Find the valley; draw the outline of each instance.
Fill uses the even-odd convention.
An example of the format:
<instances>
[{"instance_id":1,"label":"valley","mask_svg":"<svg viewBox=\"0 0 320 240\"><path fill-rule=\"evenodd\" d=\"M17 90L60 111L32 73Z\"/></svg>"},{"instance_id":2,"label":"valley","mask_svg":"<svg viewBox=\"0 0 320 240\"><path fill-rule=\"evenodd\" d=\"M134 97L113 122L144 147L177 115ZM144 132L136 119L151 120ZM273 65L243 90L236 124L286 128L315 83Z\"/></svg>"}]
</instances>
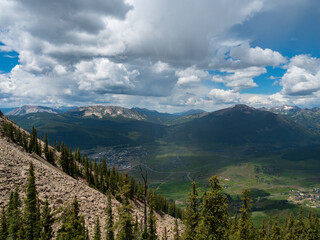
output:
<instances>
[{"instance_id":1,"label":"valley","mask_svg":"<svg viewBox=\"0 0 320 240\"><path fill-rule=\"evenodd\" d=\"M149 173L149 185L159 193L174 201L184 208L190 190L191 182L196 182L198 190L201 194L207 189L208 179L213 175L217 175L230 201L237 208L243 189L250 189L254 202L252 214L255 224L259 224L264 217L273 215L286 216L290 210L297 212L301 205L307 208L312 206L315 211L320 213L319 202L313 202L310 206L310 201L296 201L292 193L297 192L311 193L313 188L320 188L320 180L318 175L320 171L319 156L320 152L318 136L306 126L294 120L289 119L288 108L283 108L284 112L272 110L259 110L243 105L236 106L211 113L192 111L192 115L184 114L172 115L144 109L124 109L114 107L110 108L95 107L75 109L70 112L55 114L44 112L14 116L9 116L24 128L29 129L33 126L37 128L40 134L48 133L49 139L63 140L74 148L79 146L83 154L99 161L104 157L108 164L116 166L120 171L128 173L138 179L140 178L140 167L145 168ZM120 116L110 115L118 111ZM230 213L235 210L229 209ZM299 110L293 109L295 113Z\"/></svg>"}]
</instances>

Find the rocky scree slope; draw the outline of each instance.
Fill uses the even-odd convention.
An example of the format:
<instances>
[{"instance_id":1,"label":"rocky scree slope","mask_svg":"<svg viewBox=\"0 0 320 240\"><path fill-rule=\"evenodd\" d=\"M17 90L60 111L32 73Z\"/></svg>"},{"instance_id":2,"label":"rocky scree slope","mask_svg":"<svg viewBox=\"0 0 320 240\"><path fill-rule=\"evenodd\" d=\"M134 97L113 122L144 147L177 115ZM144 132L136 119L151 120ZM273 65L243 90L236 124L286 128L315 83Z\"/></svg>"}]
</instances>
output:
<instances>
[{"instance_id":1,"label":"rocky scree slope","mask_svg":"<svg viewBox=\"0 0 320 240\"><path fill-rule=\"evenodd\" d=\"M24 105L24 106L17 108L12 110L5 115L10 116L19 116L28 114L32 113L36 113L45 112L55 114L61 113L61 111L60 110L47 107L39 106Z\"/></svg>"},{"instance_id":2,"label":"rocky scree slope","mask_svg":"<svg viewBox=\"0 0 320 240\"><path fill-rule=\"evenodd\" d=\"M35 154L28 154L20 147L10 142L0 131L0 202L0 207L7 206L10 194L14 189L18 186L21 199L25 199L25 187L27 183L28 170L30 161L34 164L37 189L40 202L44 203L47 197L53 211L61 207L65 207L66 203L70 204L75 195L80 203L80 213L83 215L91 237L93 236L96 215L100 217L102 234L104 234L105 214L105 210L107 198L104 194L90 187L82 180L75 179L66 174L58 168L50 164ZM173 239L174 218L170 216L166 215L161 216L156 213L157 219L157 228L158 236L161 237L166 226L168 238ZM143 218L143 205L139 202L132 202L133 208L133 216L137 215L139 220ZM116 200L112 198L113 212L117 220L117 207L121 204ZM10 121L0 112L0 130L2 128L4 121ZM54 229L57 230L59 223L55 223ZM180 227L182 227L182 223L179 219Z\"/></svg>"},{"instance_id":3,"label":"rocky scree slope","mask_svg":"<svg viewBox=\"0 0 320 240\"><path fill-rule=\"evenodd\" d=\"M146 120L146 117L138 112L137 111L121 107L115 106L107 106L97 105L95 106L81 107L70 111L66 113L74 116L85 117L92 117L101 119L104 118L122 118L136 120Z\"/></svg>"}]
</instances>

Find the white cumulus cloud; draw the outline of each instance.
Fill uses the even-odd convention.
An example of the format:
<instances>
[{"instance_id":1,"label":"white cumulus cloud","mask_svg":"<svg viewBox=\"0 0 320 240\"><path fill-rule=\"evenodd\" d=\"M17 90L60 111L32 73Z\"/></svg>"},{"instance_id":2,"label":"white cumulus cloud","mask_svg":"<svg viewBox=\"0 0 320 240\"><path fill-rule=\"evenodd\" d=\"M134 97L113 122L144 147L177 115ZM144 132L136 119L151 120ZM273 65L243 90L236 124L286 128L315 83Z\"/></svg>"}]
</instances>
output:
<instances>
[{"instance_id":1,"label":"white cumulus cloud","mask_svg":"<svg viewBox=\"0 0 320 240\"><path fill-rule=\"evenodd\" d=\"M123 91L129 88L133 88L134 86L133 80L139 75L139 72L136 70L129 71L123 64L119 63L114 63L106 59L95 59L92 61L83 61L77 64L75 73L79 80L79 90L93 91L103 93L112 92Z\"/></svg>"},{"instance_id":2,"label":"white cumulus cloud","mask_svg":"<svg viewBox=\"0 0 320 240\"><path fill-rule=\"evenodd\" d=\"M218 82L224 83L225 86L233 88L235 91L239 91L243 89L246 89L259 86L254 82L253 78L258 76L267 71L264 67L247 67L249 68L230 70L225 70L226 75L214 75L213 77L213 81Z\"/></svg>"},{"instance_id":3,"label":"white cumulus cloud","mask_svg":"<svg viewBox=\"0 0 320 240\"><path fill-rule=\"evenodd\" d=\"M238 103L240 99L240 93L236 92L232 90L214 89L212 89L209 93L209 98L213 100L214 100L215 103Z\"/></svg>"},{"instance_id":4,"label":"white cumulus cloud","mask_svg":"<svg viewBox=\"0 0 320 240\"><path fill-rule=\"evenodd\" d=\"M205 78L209 76L208 72L201 70L198 69L194 66L181 70L177 70L175 74L178 78L177 86L178 85L180 85L194 83L201 81L201 79Z\"/></svg>"},{"instance_id":5,"label":"white cumulus cloud","mask_svg":"<svg viewBox=\"0 0 320 240\"><path fill-rule=\"evenodd\" d=\"M283 88L282 93L288 95L294 95L298 96L311 95L316 92L320 90L320 59L308 56L309 55L299 55L290 59L290 61L287 67L287 72L283 76L281 80L280 84Z\"/></svg>"}]
</instances>

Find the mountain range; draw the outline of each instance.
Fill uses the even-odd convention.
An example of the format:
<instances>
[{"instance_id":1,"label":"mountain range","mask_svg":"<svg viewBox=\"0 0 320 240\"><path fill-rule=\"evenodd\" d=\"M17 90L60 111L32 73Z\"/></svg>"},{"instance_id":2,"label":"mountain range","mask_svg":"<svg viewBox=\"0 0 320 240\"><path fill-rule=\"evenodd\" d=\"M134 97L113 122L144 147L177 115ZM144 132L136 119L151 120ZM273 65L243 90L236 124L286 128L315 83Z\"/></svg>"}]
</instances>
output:
<instances>
[{"instance_id":1,"label":"mountain range","mask_svg":"<svg viewBox=\"0 0 320 240\"><path fill-rule=\"evenodd\" d=\"M79 147L83 153L97 159L106 158L108 164L113 165L135 177L140 177L139 165L149 171L149 179L150 187L154 188L169 199L174 199L184 204L190 187L190 181L196 181L202 190L206 188L207 180L213 175L218 175L226 191L235 200L244 188L249 188L257 192L255 207L257 214L272 214L298 208L290 202L292 191L310 191L314 188L320 188L318 174L320 170L320 166L318 157L320 153L320 140L316 125L311 126L307 124L315 122L312 118L317 118L318 109L302 109L295 107L286 106L267 109L258 109L244 105L237 105L212 112L204 112L200 111L190 115L162 113L146 109L134 108L130 109L112 106L93 106L77 108L70 111L56 113L44 112L24 114L17 116L7 116L29 132L34 125L42 138L46 132L51 143L55 139L59 142L63 142L74 149Z\"/></svg>"},{"instance_id":2,"label":"mountain range","mask_svg":"<svg viewBox=\"0 0 320 240\"><path fill-rule=\"evenodd\" d=\"M277 114L278 114L282 115L295 122L305 127L311 131L313 132L320 133L320 108L316 107L310 109L306 108L301 108L294 106L284 106L282 107L276 107L266 110Z\"/></svg>"},{"instance_id":3,"label":"mountain range","mask_svg":"<svg viewBox=\"0 0 320 240\"><path fill-rule=\"evenodd\" d=\"M320 114L319 109L303 109L287 106L268 109L257 109L244 105L237 105L209 113L201 110L192 110L182 113L173 114L156 112L152 110L137 108L130 109L116 106L104 106L99 105L77 108L66 112L58 111L49 108L25 106L5 114L17 123L29 131L34 125L42 136L46 132L51 140L64 141L73 148L78 146L82 149L91 149L100 147L155 145L160 141L169 143L198 146L203 149L218 146L243 146L286 147L298 145L312 144L318 140L313 129L320 127L320 120L314 121Z\"/></svg>"}]
</instances>

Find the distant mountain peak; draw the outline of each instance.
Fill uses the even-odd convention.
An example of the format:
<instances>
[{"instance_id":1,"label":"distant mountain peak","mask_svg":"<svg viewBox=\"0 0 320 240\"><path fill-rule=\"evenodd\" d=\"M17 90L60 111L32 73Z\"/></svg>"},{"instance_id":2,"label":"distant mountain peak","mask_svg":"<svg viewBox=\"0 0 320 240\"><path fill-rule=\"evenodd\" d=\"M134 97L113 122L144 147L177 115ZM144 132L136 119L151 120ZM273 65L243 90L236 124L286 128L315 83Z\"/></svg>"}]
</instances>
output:
<instances>
[{"instance_id":1,"label":"distant mountain peak","mask_svg":"<svg viewBox=\"0 0 320 240\"><path fill-rule=\"evenodd\" d=\"M300 108L296 106L285 105L281 106L277 106L270 109L285 111L295 110L299 110Z\"/></svg>"},{"instance_id":2,"label":"distant mountain peak","mask_svg":"<svg viewBox=\"0 0 320 240\"><path fill-rule=\"evenodd\" d=\"M76 114L82 117L96 117L102 119L102 118L111 117L113 118L120 117L137 120L145 120L145 117L141 114L134 110L129 109L127 108L116 106L92 105L94 106L92 106L80 107L73 110L69 111L69 113L74 114Z\"/></svg>"},{"instance_id":3,"label":"distant mountain peak","mask_svg":"<svg viewBox=\"0 0 320 240\"><path fill-rule=\"evenodd\" d=\"M48 107L40 106L24 105L24 106L14 109L7 113L6 114L6 115L11 116L19 116L32 113L38 113L43 112L56 114L62 112L59 110Z\"/></svg>"},{"instance_id":4,"label":"distant mountain peak","mask_svg":"<svg viewBox=\"0 0 320 240\"><path fill-rule=\"evenodd\" d=\"M256 110L256 109L247 105L243 104L237 104L229 108L232 108L238 110Z\"/></svg>"},{"instance_id":5,"label":"distant mountain peak","mask_svg":"<svg viewBox=\"0 0 320 240\"><path fill-rule=\"evenodd\" d=\"M211 112L211 116L213 114L219 116L228 115L241 112L242 113L249 114L256 111L260 111L256 109L247 105L243 104L238 104L230 107L219 110L212 113Z\"/></svg>"},{"instance_id":6,"label":"distant mountain peak","mask_svg":"<svg viewBox=\"0 0 320 240\"><path fill-rule=\"evenodd\" d=\"M282 106L277 106L269 109L268 111L275 112L273 113L281 114L285 115L295 113L301 110L302 109L296 106L284 105Z\"/></svg>"}]
</instances>

